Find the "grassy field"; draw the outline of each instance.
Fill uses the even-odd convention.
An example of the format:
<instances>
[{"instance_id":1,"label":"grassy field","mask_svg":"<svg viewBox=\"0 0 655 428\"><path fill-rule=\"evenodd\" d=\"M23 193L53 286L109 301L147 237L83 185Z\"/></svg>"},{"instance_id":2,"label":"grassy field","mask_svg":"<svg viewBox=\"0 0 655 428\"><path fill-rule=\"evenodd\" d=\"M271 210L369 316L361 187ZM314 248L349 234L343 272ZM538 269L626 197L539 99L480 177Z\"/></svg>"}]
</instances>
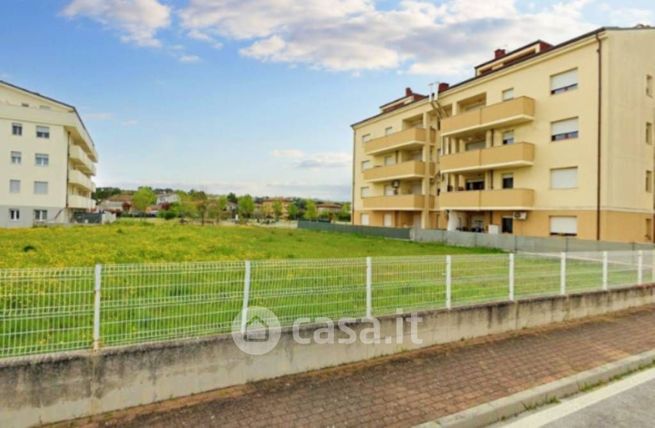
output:
<instances>
[{"instance_id":1,"label":"grassy field","mask_svg":"<svg viewBox=\"0 0 655 428\"><path fill-rule=\"evenodd\" d=\"M372 309L375 316L404 311L445 308L446 253L452 255L452 306L508 299L509 255L480 249L468 249L334 233L250 227L213 227L137 222L98 227L0 231L0 265L8 269L0 269L0 357L87 348L92 344L94 264L102 262L101 339L103 346L192 337L228 332L242 307L246 259L253 260L249 305L270 308L285 326L299 317L364 317L366 310L366 264L363 256L372 256ZM560 259L556 256L517 255L515 266L515 296L519 298L535 295L559 294L560 290ZM567 262L567 292L599 289L602 282L602 265L597 261L572 259ZM637 279L634 260L623 259L612 262L608 274L609 286L633 285ZM49 268L39 269L10 269L15 267Z\"/></svg>"},{"instance_id":2,"label":"grassy field","mask_svg":"<svg viewBox=\"0 0 655 428\"><path fill-rule=\"evenodd\" d=\"M147 263L197 261L325 258L480 253L488 253L492 250L450 247L438 244L409 242L380 238L292 229L280 229L249 226L211 226L183 225L172 223L156 223L135 220L97 227L85 227L0 230L0 268L35 267L75 267L92 266L98 263Z\"/></svg>"}]
</instances>

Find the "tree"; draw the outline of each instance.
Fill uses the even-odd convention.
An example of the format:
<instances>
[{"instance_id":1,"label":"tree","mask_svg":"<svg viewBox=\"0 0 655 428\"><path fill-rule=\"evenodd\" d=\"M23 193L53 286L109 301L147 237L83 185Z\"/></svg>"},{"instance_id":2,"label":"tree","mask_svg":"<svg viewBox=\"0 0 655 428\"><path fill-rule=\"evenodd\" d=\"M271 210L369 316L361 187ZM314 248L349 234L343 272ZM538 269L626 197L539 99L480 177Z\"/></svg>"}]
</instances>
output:
<instances>
[{"instance_id":1,"label":"tree","mask_svg":"<svg viewBox=\"0 0 655 428\"><path fill-rule=\"evenodd\" d=\"M227 206L227 198L224 196L219 196L221 197L210 199L208 202L208 207L207 214L208 218L219 223L221 221L223 213Z\"/></svg>"},{"instance_id":2,"label":"tree","mask_svg":"<svg viewBox=\"0 0 655 428\"><path fill-rule=\"evenodd\" d=\"M98 187L91 197L97 201L101 201L107 199L112 196L117 195L122 193L121 189L114 187Z\"/></svg>"},{"instance_id":3,"label":"tree","mask_svg":"<svg viewBox=\"0 0 655 428\"><path fill-rule=\"evenodd\" d=\"M227 196L227 198L228 202L235 203L235 204L238 203L238 199L236 195L232 192L230 192Z\"/></svg>"},{"instance_id":4,"label":"tree","mask_svg":"<svg viewBox=\"0 0 655 428\"><path fill-rule=\"evenodd\" d=\"M272 205L272 207L274 215L275 220L278 221L281 217L283 213L283 206L281 201L279 200L275 200Z\"/></svg>"},{"instance_id":5,"label":"tree","mask_svg":"<svg viewBox=\"0 0 655 428\"><path fill-rule=\"evenodd\" d=\"M350 221L351 219L351 204L349 203L344 203L341 208L338 214L338 219L341 221Z\"/></svg>"},{"instance_id":6,"label":"tree","mask_svg":"<svg viewBox=\"0 0 655 428\"><path fill-rule=\"evenodd\" d=\"M189 195L183 192L179 192L178 194L180 198L178 205L178 213L179 217L183 220L188 217L195 217L196 213L196 206L194 202Z\"/></svg>"},{"instance_id":7,"label":"tree","mask_svg":"<svg viewBox=\"0 0 655 428\"><path fill-rule=\"evenodd\" d=\"M318 212L316 207L316 203L312 200L307 200L305 204L306 209L305 207L304 219L313 221L318 218Z\"/></svg>"},{"instance_id":8,"label":"tree","mask_svg":"<svg viewBox=\"0 0 655 428\"><path fill-rule=\"evenodd\" d=\"M200 215L201 221L201 225L204 225L207 213L209 207L208 198L204 191L196 191L192 190L188 193L196 208L196 212Z\"/></svg>"},{"instance_id":9,"label":"tree","mask_svg":"<svg viewBox=\"0 0 655 428\"><path fill-rule=\"evenodd\" d=\"M153 190L149 187L140 187L135 193L132 198L132 203L135 209L141 213L146 213L148 207L156 203L156 196Z\"/></svg>"},{"instance_id":10,"label":"tree","mask_svg":"<svg viewBox=\"0 0 655 428\"><path fill-rule=\"evenodd\" d=\"M297 205L294 203L290 203L287 208L287 212L288 218L294 220L298 218L298 213L299 211Z\"/></svg>"},{"instance_id":11,"label":"tree","mask_svg":"<svg viewBox=\"0 0 655 428\"><path fill-rule=\"evenodd\" d=\"M252 196L248 195L244 195L238 199L238 210L240 215L244 218L250 218L254 212L255 208L254 202Z\"/></svg>"}]
</instances>

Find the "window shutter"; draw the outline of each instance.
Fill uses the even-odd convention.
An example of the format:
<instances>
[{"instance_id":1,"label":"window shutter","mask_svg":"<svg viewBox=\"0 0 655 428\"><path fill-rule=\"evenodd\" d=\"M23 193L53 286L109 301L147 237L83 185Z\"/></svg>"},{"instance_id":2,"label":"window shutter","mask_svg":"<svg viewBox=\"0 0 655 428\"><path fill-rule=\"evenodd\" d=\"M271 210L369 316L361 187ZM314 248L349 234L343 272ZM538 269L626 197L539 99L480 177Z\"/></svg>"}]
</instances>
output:
<instances>
[{"instance_id":1,"label":"window shutter","mask_svg":"<svg viewBox=\"0 0 655 428\"><path fill-rule=\"evenodd\" d=\"M573 188L577 187L577 174L578 170L576 166L575 168L567 168L557 169L551 170L551 189L562 189Z\"/></svg>"},{"instance_id":2,"label":"window shutter","mask_svg":"<svg viewBox=\"0 0 655 428\"><path fill-rule=\"evenodd\" d=\"M578 83L577 69L573 69L566 72L551 76L551 91L572 86Z\"/></svg>"},{"instance_id":3,"label":"window shutter","mask_svg":"<svg viewBox=\"0 0 655 428\"><path fill-rule=\"evenodd\" d=\"M568 217L563 216L559 217L550 217L550 234L568 234L577 235L577 217Z\"/></svg>"},{"instance_id":4,"label":"window shutter","mask_svg":"<svg viewBox=\"0 0 655 428\"><path fill-rule=\"evenodd\" d=\"M564 134L576 132L579 130L579 124L578 118L571 118L573 119L568 119L560 121L554 122L551 125L551 135L557 135Z\"/></svg>"}]
</instances>

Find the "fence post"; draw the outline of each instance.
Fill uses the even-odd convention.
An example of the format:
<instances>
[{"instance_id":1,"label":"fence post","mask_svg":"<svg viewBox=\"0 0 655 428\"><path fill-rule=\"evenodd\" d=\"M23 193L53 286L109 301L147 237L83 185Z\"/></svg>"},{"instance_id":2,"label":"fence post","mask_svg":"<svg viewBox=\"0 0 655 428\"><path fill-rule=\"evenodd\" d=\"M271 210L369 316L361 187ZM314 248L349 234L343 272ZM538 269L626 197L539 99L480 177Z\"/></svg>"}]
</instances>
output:
<instances>
[{"instance_id":1,"label":"fence post","mask_svg":"<svg viewBox=\"0 0 655 428\"><path fill-rule=\"evenodd\" d=\"M251 263L248 259L245 263L244 285L243 298L242 310L241 319L241 334L245 336L247 324L248 309L251 280Z\"/></svg>"},{"instance_id":2,"label":"fence post","mask_svg":"<svg viewBox=\"0 0 655 428\"><path fill-rule=\"evenodd\" d=\"M102 271L102 265L97 263L95 267L94 290L94 304L93 327L93 350L95 351L99 350L100 346L100 319L101 293Z\"/></svg>"},{"instance_id":3,"label":"fence post","mask_svg":"<svg viewBox=\"0 0 655 428\"><path fill-rule=\"evenodd\" d=\"M603 290L608 290L608 252L604 251L602 255L603 259L602 260L602 286Z\"/></svg>"},{"instance_id":4,"label":"fence post","mask_svg":"<svg viewBox=\"0 0 655 428\"><path fill-rule=\"evenodd\" d=\"M452 258L449 254L446 258L446 308L451 310L452 304Z\"/></svg>"},{"instance_id":5,"label":"fence post","mask_svg":"<svg viewBox=\"0 0 655 428\"><path fill-rule=\"evenodd\" d=\"M366 257L366 318L372 318L372 257Z\"/></svg>"},{"instance_id":6,"label":"fence post","mask_svg":"<svg viewBox=\"0 0 655 428\"><path fill-rule=\"evenodd\" d=\"M515 295L514 291L515 285L515 257L513 253L509 253L509 298L510 302L515 300Z\"/></svg>"},{"instance_id":7,"label":"fence post","mask_svg":"<svg viewBox=\"0 0 655 428\"><path fill-rule=\"evenodd\" d=\"M643 251L639 249L638 254L638 285L644 284L643 283Z\"/></svg>"},{"instance_id":8,"label":"fence post","mask_svg":"<svg viewBox=\"0 0 655 428\"><path fill-rule=\"evenodd\" d=\"M560 277L560 294L562 295L566 295L566 258L567 260L566 252L562 252L561 255Z\"/></svg>"}]
</instances>

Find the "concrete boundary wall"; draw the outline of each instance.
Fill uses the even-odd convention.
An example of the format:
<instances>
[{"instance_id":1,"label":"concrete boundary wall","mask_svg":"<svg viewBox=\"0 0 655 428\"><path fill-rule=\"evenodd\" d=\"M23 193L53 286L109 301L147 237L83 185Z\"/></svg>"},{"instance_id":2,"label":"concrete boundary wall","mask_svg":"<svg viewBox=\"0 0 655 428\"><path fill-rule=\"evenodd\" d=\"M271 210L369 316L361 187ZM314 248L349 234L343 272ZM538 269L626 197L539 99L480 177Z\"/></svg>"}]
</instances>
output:
<instances>
[{"instance_id":1,"label":"concrete boundary wall","mask_svg":"<svg viewBox=\"0 0 655 428\"><path fill-rule=\"evenodd\" d=\"M362 343L325 345L296 343L290 331L284 331L276 348L266 355L253 356L242 353L228 335L189 340L107 349L96 352L79 352L0 360L0 426L22 427L71 419L193 394L235 385L354 362L413 349L597 315L655 303L655 284L564 296L541 297L513 302L493 303L420 313L423 320L418 326L418 335L424 343L414 346L409 339L409 321L405 319L405 337L403 343L368 345ZM382 337L396 335L396 316L380 318ZM317 326L309 326L300 331L302 337L311 337ZM371 325L356 322L352 327L357 333ZM336 331L337 338L346 334Z\"/></svg>"}]
</instances>

